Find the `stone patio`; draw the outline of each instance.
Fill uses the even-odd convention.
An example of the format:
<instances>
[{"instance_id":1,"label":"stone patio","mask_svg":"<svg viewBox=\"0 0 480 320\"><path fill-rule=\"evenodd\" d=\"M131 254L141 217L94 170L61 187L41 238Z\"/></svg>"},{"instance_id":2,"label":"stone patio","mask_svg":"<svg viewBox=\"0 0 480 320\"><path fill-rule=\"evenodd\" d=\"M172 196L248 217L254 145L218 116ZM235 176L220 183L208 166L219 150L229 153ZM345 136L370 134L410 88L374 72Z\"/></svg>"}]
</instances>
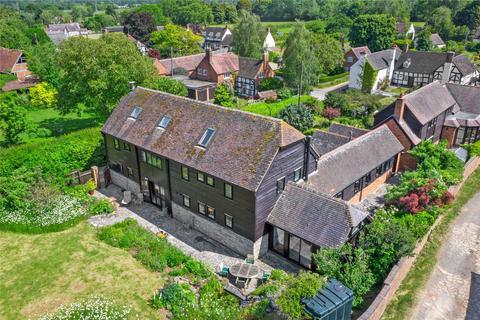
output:
<instances>
[{"instance_id":1,"label":"stone patio","mask_svg":"<svg viewBox=\"0 0 480 320\"><path fill-rule=\"evenodd\" d=\"M127 205L121 205L122 194L122 190L118 187L112 184L109 187L97 190L94 195L98 198L109 198L115 201L117 208L114 214L90 217L89 222L96 227L101 227L111 225L122 221L128 218L132 218L138 221L141 226L154 233L163 232L167 233L167 240L173 245L180 249L186 254L195 258L211 266L215 270L222 263L226 266L231 266L236 263L244 261L245 258L202 233L196 230L190 228L164 213L157 207L149 203L144 202L138 203L134 201ZM269 272L273 269L282 269L288 272L298 273L302 268L269 251L267 254L254 262L264 271Z\"/></svg>"}]
</instances>

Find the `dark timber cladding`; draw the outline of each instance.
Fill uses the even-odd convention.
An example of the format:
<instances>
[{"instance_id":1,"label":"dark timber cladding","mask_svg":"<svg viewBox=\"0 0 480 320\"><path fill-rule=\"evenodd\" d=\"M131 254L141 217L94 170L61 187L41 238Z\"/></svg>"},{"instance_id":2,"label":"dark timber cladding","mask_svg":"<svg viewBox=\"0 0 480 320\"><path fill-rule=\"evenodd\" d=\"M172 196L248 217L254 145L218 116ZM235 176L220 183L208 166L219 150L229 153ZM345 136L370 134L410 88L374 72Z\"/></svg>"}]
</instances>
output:
<instances>
[{"instance_id":1,"label":"dark timber cladding","mask_svg":"<svg viewBox=\"0 0 480 320\"><path fill-rule=\"evenodd\" d=\"M267 216L279 196L277 181L284 178L286 182L302 178L305 155L305 136L281 120L226 108L211 104L139 87L122 99L102 129L106 139L109 167L129 177L128 171L122 170L125 165L134 169L130 178L142 184L147 181L163 192L162 199L167 201L167 207L172 202L221 225L229 228L248 239L255 240L262 236ZM132 146L131 151L115 148L116 141ZM315 159L314 153L310 160L310 167L314 167ZM141 109L136 118L132 117L132 111ZM210 214L205 214L204 206L211 208ZM234 196L226 195L226 187ZM161 121L168 116L169 122Z\"/></svg>"}]
</instances>

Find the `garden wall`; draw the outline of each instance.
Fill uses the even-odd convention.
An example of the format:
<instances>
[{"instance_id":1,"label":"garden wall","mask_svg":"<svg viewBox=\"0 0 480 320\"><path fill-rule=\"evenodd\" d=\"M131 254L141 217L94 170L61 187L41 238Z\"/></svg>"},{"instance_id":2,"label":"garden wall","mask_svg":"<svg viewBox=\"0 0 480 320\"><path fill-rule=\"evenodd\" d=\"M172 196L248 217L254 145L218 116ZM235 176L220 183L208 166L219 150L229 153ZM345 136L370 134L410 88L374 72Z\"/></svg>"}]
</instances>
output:
<instances>
[{"instance_id":1,"label":"garden wall","mask_svg":"<svg viewBox=\"0 0 480 320\"><path fill-rule=\"evenodd\" d=\"M396 265L392 269L384 281L382 289L369 307L357 320L375 320L380 319L388 305L394 296L396 291L409 271L416 259L416 258L421 251L428 240L433 229L439 224L443 217L441 215L422 239L416 246L411 257L402 257ZM476 157L471 159L465 164L465 168L463 180L458 184L449 188L449 191L455 196L459 192L465 181L480 165L480 157Z\"/></svg>"}]
</instances>

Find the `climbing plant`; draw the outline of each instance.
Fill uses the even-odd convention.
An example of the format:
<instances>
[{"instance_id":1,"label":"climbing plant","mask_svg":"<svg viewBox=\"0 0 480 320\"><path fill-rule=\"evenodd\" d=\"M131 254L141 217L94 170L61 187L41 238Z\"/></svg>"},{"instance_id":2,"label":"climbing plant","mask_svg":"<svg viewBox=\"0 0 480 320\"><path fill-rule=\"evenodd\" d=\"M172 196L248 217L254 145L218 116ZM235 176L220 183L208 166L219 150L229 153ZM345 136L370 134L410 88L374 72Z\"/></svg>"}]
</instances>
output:
<instances>
[{"instance_id":1,"label":"climbing plant","mask_svg":"<svg viewBox=\"0 0 480 320\"><path fill-rule=\"evenodd\" d=\"M366 92L370 92L373 88L375 81L378 72L374 69L373 68L368 61L365 61L365 63L363 69L362 90L362 91Z\"/></svg>"}]
</instances>

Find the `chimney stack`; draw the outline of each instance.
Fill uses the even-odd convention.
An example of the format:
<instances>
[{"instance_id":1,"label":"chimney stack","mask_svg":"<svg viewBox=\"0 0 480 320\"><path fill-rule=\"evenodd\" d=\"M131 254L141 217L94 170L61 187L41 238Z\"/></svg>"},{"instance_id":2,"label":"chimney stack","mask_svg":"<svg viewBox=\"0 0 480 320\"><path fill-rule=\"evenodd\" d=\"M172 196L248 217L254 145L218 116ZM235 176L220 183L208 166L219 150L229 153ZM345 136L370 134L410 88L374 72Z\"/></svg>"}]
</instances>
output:
<instances>
[{"instance_id":1,"label":"chimney stack","mask_svg":"<svg viewBox=\"0 0 480 320\"><path fill-rule=\"evenodd\" d=\"M136 86L136 85L135 81L130 81L129 84L130 90L133 91L135 90Z\"/></svg>"},{"instance_id":2,"label":"chimney stack","mask_svg":"<svg viewBox=\"0 0 480 320\"><path fill-rule=\"evenodd\" d=\"M209 46L206 50L206 52L207 58L209 63L211 63L212 59L212 50Z\"/></svg>"},{"instance_id":3,"label":"chimney stack","mask_svg":"<svg viewBox=\"0 0 480 320\"><path fill-rule=\"evenodd\" d=\"M399 97L395 102L394 110L394 114L397 118L399 120L403 120L404 111L405 107L404 95L402 92Z\"/></svg>"},{"instance_id":4,"label":"chimney stack","mask_svg":"<svg viewBox=\"0 0 480 320\"><path fill-rule=\"evenodd\" d=\"M453 62L454 55L455 53L451 51L448 51L447 54L446 62L450 63Z\"/></svg>"},{"instance_id":5,"label":"chimney stack","mask_svg":"<svg viewBox=\"0 0 480 320\"><path fill-rule=\"evenodd\" d=\"M269 54L268 50L264 50L263 55L263 59L264 67L266 67L268 65L269 61Z\"/></svg>"},{"instance_id":6,"label":"chimney stack","mask_svg":"<svg viewBox=\"0 0 480 320\"><path fill-rule=\"evenodd\" d=\"M410 51L409 50L409 46L408 42L405 42L404 49L403 51L406 52Z\"/></svg>"}]
</instances>

